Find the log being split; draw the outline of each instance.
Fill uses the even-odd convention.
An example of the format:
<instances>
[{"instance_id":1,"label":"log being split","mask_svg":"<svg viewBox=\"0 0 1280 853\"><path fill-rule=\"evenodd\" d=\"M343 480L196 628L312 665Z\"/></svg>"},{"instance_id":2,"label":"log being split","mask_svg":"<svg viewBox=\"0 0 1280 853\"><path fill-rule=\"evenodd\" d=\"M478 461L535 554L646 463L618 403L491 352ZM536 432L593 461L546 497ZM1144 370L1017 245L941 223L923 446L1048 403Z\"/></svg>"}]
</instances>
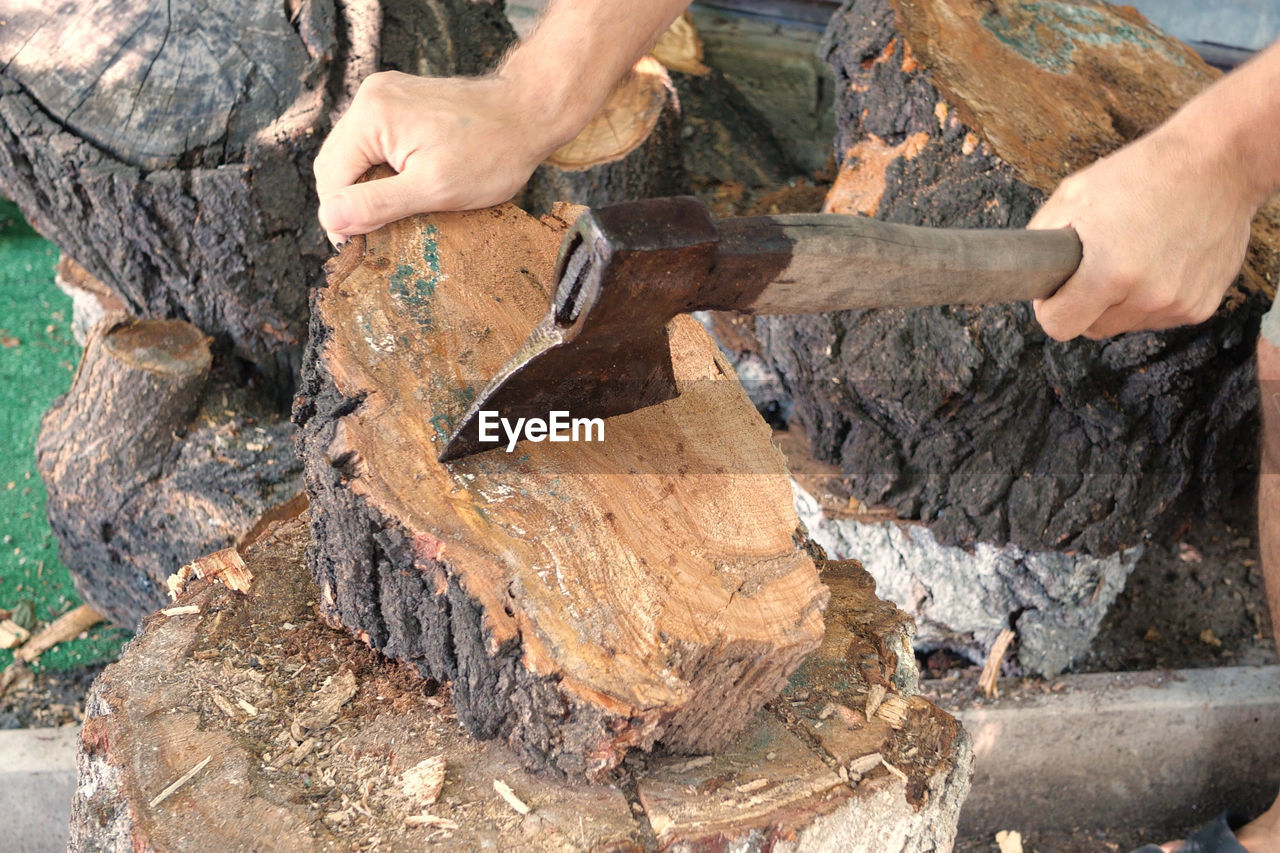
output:
<instances>
[{"instance_id":1,"label":"log being split","mask_svg":"<svg viewBox=\"0 0 1280 853\"><path fill-rule=\"evenodd\" d=\"M436 462L440 444L481 385L500 367L545 312L557 249L571 211L538 220L507 206L483 211L409 219L352 242L336 260L329 284L315 299L303 390L295 410L312 509L314 567L324 614L393 658L414 662L426 677L453 681L458 715L477 736L506 738L530 764L593 777L618 763L628 750L661 740L676 749L696 751L723 746L773 696L820 639L825 594L799 534L783 459L713 342L691 318L681 317L670 327L679 398L604 423L604 442L521 442L512 454L498 448L445 465Z\"/></svg>"},{"instance_id":2,"label":"log being split","mask_svg":"<svg viewBox=\"0 0 1280 853\"><path fill-rule=\"evenodd\" d=\"M604 106L574 139L556 151L532 174L523 199L526 208L545 213L557 202L571 202L593 206L634 199L675 195L688 191L688 179L681 159L681 107L667 70L657 60L647 56L638 62L626 78L613 90Z\"/></svg>"},{"instance_id":3,"label":"log being split","mask_svg":"<svg viewBox=\"0 0 1280 853\"><path fill-rule=\"evenodd\" d=\"M818 458L841 468L851 497L926 524L943 544L1010 543L1032 552L1075 551L1102 558L1136 545L1235 488L1243 447L1252 449L1257 397L1253 390L1253 341L1280 267L1280 228L1273 208L1257 220L1249 261L1218 314L1202 325L1093 341L1053 342L1037 325L1030 305L843 312L811 317L768 317L756 322L764 354L781 375ZM1090 0L1049 5L946 0L857 0L837 14L825 38L837 85L838 156L843 163L827 209L911 224L958 227L1022 227L1044 197L1066 174L1151 128L1212 80L1215 74L1188 49L1123 9ZM1063 591L1087 599L1092 589Z\"/></svg>"},{"instance_id":4,"label":"log being split","mask_svg":"<svg viewBox=\"0 0 1280 853\"><path fill-rule=\"evenodd\" d=\"M833 591L825 639L782 696L753 717L747 731L714 756L656 754L624 765L598 786L528 774L515 754L499 743L474 740L459 729L448 689L429 685L316 618L316 588L306 566L307 524L296 521L275 526L245 555L252 582L246 594L234 592L215 581L192 579L174 607L150 617L123 657L97 680L88 699L71 827L72 849L154 851L245 849L295 851L368 849L411 850L433 845L460 850L578 851L705 850L837 850L847 853L949 850L969 780L971 748L955 720L912 693L915 675L910 618L874 597L874 584L855 563L825 565L821 575Z\"/></svg>"},{"instance_id":5,"label":"log being split","mask_svg":"<svg viewBox=\"0 0 1280 853\"><path fill-rule=\"evenodd\" d=\"M300 492L300 466L292 451L292 427L268 401L224 377L210 378L212 360L207 338L191 324L176 320L135 320L119 312L106 314L90 331L80 365L70 390L56 401L44 417L36 449L37 463L49 494L45 510L59 543L59 556L70 569L80 597L114 622L129 627L167 600L163 581L176 565L237 541L263 512Z\"/></svg>"}]
</instances>

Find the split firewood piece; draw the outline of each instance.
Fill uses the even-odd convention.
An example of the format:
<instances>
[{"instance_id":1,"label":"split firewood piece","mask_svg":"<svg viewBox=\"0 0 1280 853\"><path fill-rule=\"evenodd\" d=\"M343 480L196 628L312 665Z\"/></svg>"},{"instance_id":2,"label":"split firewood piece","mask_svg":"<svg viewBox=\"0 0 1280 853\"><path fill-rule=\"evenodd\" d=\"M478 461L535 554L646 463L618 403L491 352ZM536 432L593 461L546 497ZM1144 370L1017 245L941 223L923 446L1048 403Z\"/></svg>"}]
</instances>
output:
<instances>
[{"instance_id":1,"label":"split firewood piece","mask_svg":"<svg viewBox=\"0 0 1280 853\"><path fill-rule=\"evenodd\" d=\"M715 345L693 318L680 317L670 325L673 364L682 393L673 400L603 422L603 441L521 442L511 454L499 448L443 465L435 460L450 427L547 310L555 256L572 211L538 220L506 205L490 210L407 219L351 242L337 261L328 286L316 297L302 394L296 407L315 537L313 560L323 614L390 656L416 664L424 676L453 682L459 718L479 737L504 737L532 765L592 777L616 765L629 749L661 742L681 751L716 750L742 729L819 642L825 593L799 535L783 458Z\"/></svg>"},{"instance_id":2,"label":"split firewood piece","mask_svg":"<svg viewBox=\"0 0 1280 853\"><path fill-rule=\"evenodd\" d=\"M604 105L575 138L554 152L534 173L525 189L524 206L542 213L561 201L597 206L627 200L674 195L687 191L687 178L681 158L680 117L679 100L665 67L652 57L643 57L611 94Z\"/></svg>"},{"instance_id":3,"label":"split firewood piece","mask_svg":"<svg viewBox=\"0 0 1280 853\"><path fill-rule=\"evenodd\" d=\"M75 638L103 620L103 616L88 605L81 605L59 617L37 633L14 653L15 661L30 663L36 660L46 651L61 643Z\"/></svg>"},{"instance_id":4,"label":"split firewood piece","mask_svg":"<svg viewBox=\"0 0 1280 853\"><path fill-rule=\"evenodd\" d=\"M104 316L90 332L72 387L45 414L36 448L37 464L49 493L46 511L59 543L59 556L70 570L81 598L115 623L133 628L141 617L166 604L165 580L175 567L234 543L267 510L300 492L300 465L293 450L293 427L272 399L230 376L216 375L208 338L192 324L177 320L136 319L115 311Z\"/></svg>"},{"instance_id":5,"label":"split firewood piece","mask_svg":"<svg viewBox=\"0 0 1280 853\"><path fill-rule=\"evenodd\" d=\"M304 556L310 540L305 522L286 522L244 555L256 581L247 595L210 583L193 583L177 601L200 612L180 619L150 616L119 662L108 667L91 688L78 763L80 776L71 819L71 849L174 850L197 838L202 850L275 849L294 851L421 848L542 850L769 849L872 851L950 849L970 775L969 743L956 721L911 694L915 658L900 653L910 638L910 618L874 597L874 584L856 563L825 564L821 574L833 590L826 637L780 698L756 715L747 731L713 755L694 757L664 753L624 764L605 784L587 784L525 772L516 754L500 742L475 740L458 726L449 688L433 691L347 634L324 625L315 612L316 589ZM850 716L869 683L884 684L913 708L900 729ZM293 724L302 696L344 695L352 682L356 690L324 732L308 732ZM820 719L818 710L831 702L847 709ZM257 714L242 713L234 700L252 700Z\"/></svg>"}]
</instances>

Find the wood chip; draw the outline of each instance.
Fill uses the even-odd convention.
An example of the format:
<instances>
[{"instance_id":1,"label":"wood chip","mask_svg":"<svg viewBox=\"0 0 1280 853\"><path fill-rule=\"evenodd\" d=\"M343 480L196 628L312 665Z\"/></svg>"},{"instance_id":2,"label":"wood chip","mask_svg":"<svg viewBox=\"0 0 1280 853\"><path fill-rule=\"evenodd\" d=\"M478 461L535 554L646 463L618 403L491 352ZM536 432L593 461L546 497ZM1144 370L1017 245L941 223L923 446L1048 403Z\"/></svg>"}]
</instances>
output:
<instances>
[{"instance_id":1,"label":"wood chip","mask_svg":"<svg viewBox=\"0 0 1280 853\"><path fill-rule=\"evenodd\" d=\"M996 833L995 838L999 849L999 853L1023 853L1023 849L1022 838L1019 832L1015 831L1002 830Z\"/></svg>"},{"instance_id":2,"label":"wood chip","mask_svg":"<svg viewBox=\"0 0 1280 853\"><path fill-rule=\"evenodd\" d=\"M211 756L207 756L188 771L168 786L149 802L149 807L155 808L174 793L183 785L189 781L211 761Z\"/></svg>"},{"instance_id":3,"label":"wood chip","mask_svg":"<svg viewBox=\"0 0 1280 853\"><path fill-rule=\"evenodd\" d=\"M199 614L201 611L200 607L196 605L185 605L161 609L160 613L168 617Z\"/></svg>"},{"instance_id":4,"label":"wood chip","mask_svg":"<svg viewBox=\"0 0 1280 853\"><path fill-rule=\"evenodd\" d=\"M326 728L336 720L343 706L354 697L357 691L357 684L353 672L345 666L340 672L335 675L328 677L317 693L309 711L297 718L297 723L304 728L315 731Z\"/></svg>"},{"instance_id":5,"label":"wood chip","mask_svg":"<svg viewBox=\"0 0 1280 853\"><path fill-rule=\"evenodd\" d=\"M880 752L875 752L853 759L848 763L847 768L851 778L855 780L859 779L880 765L884 759Z\"/></svg>"},{"instance_id":6,"label":"wood chip","mask_svg":"<svg viewBox=\"0 0 1280 853\"><path fill-rule=\"evenodd\" d=\"M0 621L0 649L11 649L26 642L30 637L30 632L9 618Z\"/></svg>"},{"instance_id":7,"label":"wood chip","mask_svg":"<svg viewBox=\"0 0 1280 853\"><path fill-rule=\"evenodd\" d=\"M455 821L440 817L428 814L422 814L420 815L412 815L405 818L404 823L409 826L422 826L439 829L450 830L456 830L460 827Z\"/></svg>"},{"instance_id":8,"label":"wood chip","mask_svg":"<svg viewBox=\"0 0 1280 853\"><path fill-rule=\"evenodd\" d=\"M215 579L231 590L247 593L251 587L253 576L236 548L230 547L205 556L189 564L196 577Z\"/></svg>"},{"instance_id":9,"label":"wood chip","mask_svg":"<svg viewBox=\"0 0 1280 853\"><path fill-rule=\"evenodd\" d=\"M817 715L819 720L825 720L831 717L836 711L836 705L832 702L827 702L822 708Z\"/></svg>"},{"instance_id":10,"label":"wood chip","mask_svg":"<svg viewBox=\"0 0 1280 853\"><path fill-rule=\"evenodd\" d=\"M902 728L911 709L911 702L900 695L893 695L886 698L876 713L877 717L888 722L891 728L898 731Z\"/></svg>"},{"instance_id":11,"label":"wood chip","mask_svg":"<svg viewBox=\"0 0 1280 853\"><path fill-rule=\"evenodd\" d=\"M882 758L881 763L888 771L900 779L904 784L908 782L908 777L903 771Z\"/></svg>"},{"instance_id":12,"label":"wood chip","mask_svg":"<svg viewBox=\"0 0 1280 853\"><path fill-rule=\"evenodd\" d=\"M998 696L998 681L1002 665L1011 644L1016 635L1014 631L1006 628L1002 630L993 644L984 664L978 683L984 695L989 698Z\"/></svg>"},{"instance_id":13,"label":"wood chip","mask_svg":"<svg viewBox=\"0 0 1280 853\"><path fill-rule=\"evenodd\" d=\"M424 807L434 804L439 798L445 778L446 764L444 756L440 755L423 760L406 771L401 776L401 788L406 795L421 803Z\"/></svg>"},{"instance_id":14,"label":"wood chip","mask_svg":"<svg viewBox=\"0 0 1280 853\"><path fill-rule=\"evenodd\" d=\"M211 692L211 698L215 705L228 717L234 719L238 719L240 715L234 705L225 697L219 693L215 692Z\"/></svg>"},{"instance_id":15,"label":"wood chip","mask_svg":"<svg viewBox=\"0 0 1280 853\"><path fill-rule=\"evenodd\" d=\"M247 701L242 699L237 699L236 704L248 714L251 718L259 714L257 708Z\"/></svg>"},{"instance_id":16,"label":"wood chip","mask_svg":"<svg viewBox=\"0 0 1280 853\"><path fill-rule=\"evenodd\" d=\"M868 719L875 715L884 699L887 692L885 685L876 683L870 686L868 690L864 713Z\"/></svg>"},{"instance_id":17,"label":"wood chip","mask_svg":"<svg viewBox=\"0 0 1280 853\"><path fill-rule=\"evenodd\" d=\"M313 751L318 742L317 738L308 738L299 745L289 756L289 763L296 766Z\"/></svg>"},{"instance_id":18,"label":"wood chip","mask_svg":"<svg viewBox=\"0 0 1280 853\"><path fill-rule=\"evenodd\" d=\"M839 717L848 727L856 729L865 725L866 717L861 713L843 704L836 704L836 712Z\"/></svg>"},{"instance_id":19,"label":"wood chip","mask_svg":"<svg viewBox=\"0 0 1280 853\"><path fill-rule=\"evenodd\" d=\"M766 787L770 784L770 780L766 778L759 778L752 781L740 785L735 788L736 792L745 794L754 792Z\"/></svg>"},{"instance_id":20,"label":"wood chip","mask_svg":"<svg viewBox=\"0 0 1280 853\"><path fill-rule=\"evenodd\" d=\"M495 779L493 782L493 786L496 792L516 811L522 815L527 815L531 813L531 808L519 798L505 782Z\"/></svg>"},{"instance_id":21,"label":"wood chip","mask_svg":"<svg viewBox=\"0 0 1280 853\"><path fill-rule=\"evenodd\" d=\"M713 757L708 755L696 757L680 763L670 765L665 768L666 771L674 773L680 773L703 767L709 764L713 761Z\"/></svg>"},{"instance_id":22,"label":"wood chip","mask_svg":"<svg viewBox=\"0 0 1280 853\"><path fill-rule=\"evenodd\" d=\"M186 585L194 571L194 567L191 563L183 566L176 572L166 578L166 584L171 600L176 600L185 590Z\"/></svg>"},{"instance_id":23,"label":"wood chip","mask_svg":"<svg viewBox=\"0 0 1280 853\"><path fill-rule=\"evenodd\" d=\"M28 663L37 659L45 651L61 643L76 637L102 620L103 616L87 605L81 605L52 622L33 637L15 653L15 659Z\"/></svg>"}]
</instances>

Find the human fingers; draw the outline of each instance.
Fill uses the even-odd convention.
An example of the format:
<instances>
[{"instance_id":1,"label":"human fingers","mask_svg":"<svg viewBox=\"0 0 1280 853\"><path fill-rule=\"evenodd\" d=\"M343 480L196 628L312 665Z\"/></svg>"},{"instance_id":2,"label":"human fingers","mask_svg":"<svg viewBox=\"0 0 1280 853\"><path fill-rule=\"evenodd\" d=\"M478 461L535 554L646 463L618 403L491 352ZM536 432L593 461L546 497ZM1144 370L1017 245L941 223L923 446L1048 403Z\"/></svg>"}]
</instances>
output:
<instances>
[{"instance_id":1,"label":"human fingers","mask_svg":"<svg viewBox=\"0 0 1280 853\"><path fill-rule=\"evenodd\" d=\"M417 169L407 168L402 172L382 179L367 181L345 187L322 200L320 218L322 226L328 231L348 236L368 233L383 225L416 213L455 207L435 191L434 183Z\"/></svg>"}]
</instances>

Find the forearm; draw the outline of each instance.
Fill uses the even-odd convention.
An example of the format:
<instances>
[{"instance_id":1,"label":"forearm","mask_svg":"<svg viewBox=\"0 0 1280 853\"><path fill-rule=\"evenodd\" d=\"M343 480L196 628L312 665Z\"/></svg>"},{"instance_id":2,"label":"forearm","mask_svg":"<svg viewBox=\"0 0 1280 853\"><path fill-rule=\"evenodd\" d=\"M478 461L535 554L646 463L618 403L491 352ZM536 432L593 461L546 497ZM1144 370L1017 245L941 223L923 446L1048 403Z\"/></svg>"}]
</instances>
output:
<instances>
[{"instance_id":1,"label":"forearm","mask_svg":"<svg viewBox=\"0 0 1280 853\"><path fill-rule=\"evenodd\" d=\"M1188 103L1160 129L1164 132L1177 135L1186 142L1190 150L1199 150L1211 168L1222 174L1225 188L1234 188L1255 209L1280 188L1280 41L1232 73L1224 77Z\"/></svg>"},{"instance_id":2,"label":"forearm","mask_svg":"<svg viewBox=\"0 0 1280 853\"><path fill-rule=\"evenodd\" d=\"M552 121L558 142L567 142L598 111L613 88L683 10L691 0L653 0L622 2L615 0L551 0L534 31L511 52L497 73L525 92L525 101L543 122Z\"/></svg>"}]
</instances>

